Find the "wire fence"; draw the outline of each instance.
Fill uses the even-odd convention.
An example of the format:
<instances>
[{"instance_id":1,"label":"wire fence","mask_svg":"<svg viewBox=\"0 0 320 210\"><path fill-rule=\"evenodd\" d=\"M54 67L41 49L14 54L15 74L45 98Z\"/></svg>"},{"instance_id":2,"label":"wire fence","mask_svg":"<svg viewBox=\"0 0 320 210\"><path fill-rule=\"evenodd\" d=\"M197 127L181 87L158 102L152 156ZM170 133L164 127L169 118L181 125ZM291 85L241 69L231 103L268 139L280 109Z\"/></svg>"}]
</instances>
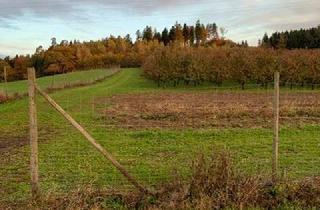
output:
<instances>
[{"instance_id":1,"label":"wire fence","mask_svg":"<svg viewBox=\"0 0 320 210\"><path fill-rule=\"evenodd\" d=\"M124 168L143 185L153 189L164 183L173 181L177 174L187 182L192 173L192 163L201 154L209 156L222 149L231 151L236 166L251 174L272 174L273 143L274 135L274 89L264 89L257 85L251 85L249 89L244 91L238 87L192 90L187 89L169 90L154 88L147 91L143 88L120 86L121 82L128 78L119 77L118 79L90 88L81 88L70 91L60 91L50 95L56 102L93 136L102 147L107 149ZM64 193L80 186L92 185L99 188L113 189L126 192L134 189L130 182L85 140L76 129L72 126L43 99L38 96L37 101L39 139L39 176L41 192ZM319 176L320 170L320 95L319 91L297 91L284 88L280 92L279 168L277 172L279 176L295 179L314 176ZM0 187L0 194L9 196L1 196L3 200L21 198L30 193L29 180L29 149L27 140L22 148L4 151L8 160L1 162L5 163L0 175L4 188ZM8 133L16 132L28 140L28 125L24 124L15 131L8 130ZM6 139L12 134L5 134Z\"/></svg>"}]
</instances>

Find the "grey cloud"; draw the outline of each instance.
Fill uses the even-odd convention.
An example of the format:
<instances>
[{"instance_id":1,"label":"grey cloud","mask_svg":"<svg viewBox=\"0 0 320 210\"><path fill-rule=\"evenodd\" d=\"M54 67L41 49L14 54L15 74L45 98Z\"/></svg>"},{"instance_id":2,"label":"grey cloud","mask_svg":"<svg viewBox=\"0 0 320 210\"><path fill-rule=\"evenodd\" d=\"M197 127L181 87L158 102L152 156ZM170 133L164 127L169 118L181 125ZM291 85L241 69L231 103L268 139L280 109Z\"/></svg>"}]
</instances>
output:
<instances>
[{"instance_id":1,"label":"grey cloud","mask_svg":"<svg viewBox=\"0 0 320 210\"><path fill-rule=\"evenodd\" d=\"M186 6L195 5L193 6L201 5L203 10L198 12L199 18L206 13L214 19L218 16L221 19L236 19L236 21L229 24L236 26L243 23L252 24L258 23L262 24L274 21L269 17L278 16L282 17L296 14L309 15L310 13L314 14L314 18L320 20L319 16L320 12L320 0L291 0L275 1L253 0L227 0L223 1L213 0L0 0L0 27L10 27L8 21L14 19L19 20L24 14L31 13L37 18L44 18L51 17L64 19L69 18L81 22L92 20L88 7L93 8L99 6L98 8L104 8L108 11L113 11L122 12L129 15L145 16L149 15L151 16L163 11L170 9L171 11L176 7ZM277 22L276 24L286 24L286 22Z\"/></svg>"},{"instance_id":2,"label":"grey cloud","mask_svg":"<svg viewBox=\"0 0 320 210\"><path fill-rule=\"evenodd\" d=\"M233 39L242 38L254 39L259 40L265 31L282 30L303 27L308 27L320 24L320 0L314 0L223 0L225 1L217 0L0 0L0 28L5 28L15 30L19 29L14 25L28 14L32 14L32 24L38 20L47 22L47 18L58 18L64 20L68 23L74 21L87 24L94 22L105 9L106 13L120 12L130 17L146 17L158 18L166 17L172 19L172 22L188 17L204 19L210 21L217 21L218 24L227 28L229 33L226 35ZM108 21L117 21L118 16L107 15L103 18L108 18ZM70 24L70 27L78 27L82 28L82 24ZM186 11L183 11L184 6L189 7ZM99 12L95 13L95 8L99 8ZM181 9L176 12L175 8Z\"/></svg>"},{"instance_id":3,"label":"grey cloud","mask_svg":"<svg viewBox=\"0 0 320 210\"><path fill-rule=\"evenodd\" d=\"M179 5L189 5L193 3L199 3L205 0L117 0L119 1L111 0L9 0L0 0L0 20L4 18L7 19L13 18L17 18L21 17L24 13L32 13L39 17L58 17L63 18L70 15L75 15L79 12L85 12L85 6L91 6L96 5L110 9L114 9L119 11L139 13L148 14L161 10Z\"/></svg>"}]
</instances>

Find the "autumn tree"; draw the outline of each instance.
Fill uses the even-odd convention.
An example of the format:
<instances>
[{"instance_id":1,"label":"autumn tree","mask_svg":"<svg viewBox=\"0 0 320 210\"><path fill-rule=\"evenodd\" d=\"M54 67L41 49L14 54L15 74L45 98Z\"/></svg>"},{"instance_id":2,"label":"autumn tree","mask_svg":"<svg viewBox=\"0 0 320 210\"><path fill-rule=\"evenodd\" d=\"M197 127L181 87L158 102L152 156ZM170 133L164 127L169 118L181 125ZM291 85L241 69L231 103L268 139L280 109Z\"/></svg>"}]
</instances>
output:
<instances>
[{"instance_id":1,"label":"autumn tree","mask_svg":"<svg viewBox=\"0 0 320 210\"><path fill-rule=\"evenodd\" d=\"M216 24L217 23L213 23L211 24L207 24L206 28L207 34L208 37L206 37L210 40L217 39L219 39L218 28Z\"/></svg>"},{"instance_id":2,"label":"autumn tree","mask_svg":"<svg viewBox=\"0 0 320 210\"><path fill-rule=\"evenodd\" d=\"M195 34L196 42L197 46L200 46L201 43L205 43L205 42L207 38L207 31L204 25L202 24L201 23L199 19L196 24L195 30Z\"/></svg>"}]
</instances>

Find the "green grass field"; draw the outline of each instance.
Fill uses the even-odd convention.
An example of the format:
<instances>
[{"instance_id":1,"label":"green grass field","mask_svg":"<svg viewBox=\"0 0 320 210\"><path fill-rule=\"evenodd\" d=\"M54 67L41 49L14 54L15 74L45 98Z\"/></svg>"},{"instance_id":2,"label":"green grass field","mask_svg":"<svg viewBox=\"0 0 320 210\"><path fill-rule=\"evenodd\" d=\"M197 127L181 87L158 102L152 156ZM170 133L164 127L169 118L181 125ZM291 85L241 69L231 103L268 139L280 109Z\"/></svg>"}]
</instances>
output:
<instances>
[{"instance_id":1,"label":"green grass field","mask_svg":"<svg viewBox=\"0 0 320 210\"><path fill-rule=\"evenodd\" d=\"M158 88L156 84L143 78L139 69L126 69L100 83L85 87L69 89L56 92L50 95L78 121L136 177L149 187L170 180L176 170L181 176L188 177L191 172L191 163L201 153L208 155L220 149L229 149L232 153L238 166L250 173L262 172L271 173L272 143L273 134L272 129L264 128L184 129L140 129L108 128L108 123L98 114L107 104L94 105L93 101L103 97L121 94L176 92L186 92L215 91L210 86L167 88ZM79 185L90 184L102 187L112 187L118 190L133 189L112 166L98 153L39 96L38 104L40 172L41 190L45 192L62 193L74 188ZM25 199L30 195L29 180L29 149L27 145L28 133L27 98L0 105L0 142L16 142L12 144L26 143L19 146L10 146L8 151L2 151L0 162L0 201L17 200ZM306 125L298 127L282 126L280 133L280 173L284 173L289 177L296 178L319 175L320 169L320 125ZM76 81L80 79L88 79L91 72L73 73L71 81ZM12 83L13 92L25 90L24 82ZM43 88L51 82L51 77L38 79ZM105 71L101 70L94 73L91 78L99 77ZM255 90L260 93L269 90Z\"/></svg>"},{"instance_id":2,"label":"green grass field","mask_svg":"<svg viewBox=\"0 0 320 210\"><path fill-rule=\"evenodd\" d=\"M98 70L81 71L51 76L42 77L37 80L38 83L41 88L45 89L50 87L53 88L58 88L64 86L68 84L83 83L89 83L94 81L105 77L111 74L111 72L107 70L103 69L96 69ZM4 83L0 83L0 93L5 92L6 87L9 94L15 94L13 93L23 94L27 93L27 83L26 79L21 81L9 82L7 86L7 88Z\"/></svg>"}]
</instances>

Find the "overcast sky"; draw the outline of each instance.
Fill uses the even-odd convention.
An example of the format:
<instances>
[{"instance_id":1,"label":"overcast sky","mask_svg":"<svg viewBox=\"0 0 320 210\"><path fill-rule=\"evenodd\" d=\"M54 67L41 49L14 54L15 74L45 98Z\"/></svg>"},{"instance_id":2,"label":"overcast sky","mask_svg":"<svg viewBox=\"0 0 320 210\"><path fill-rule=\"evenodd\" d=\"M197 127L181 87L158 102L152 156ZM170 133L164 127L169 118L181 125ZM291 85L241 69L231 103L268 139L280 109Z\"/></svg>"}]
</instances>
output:
<instances>
[{"instance_id":1,"label":"overcast sky","mask_svg":"<svg viewBox=\"0 0 320 210\"><path fill-rule=\"evenodd\" d=\"M51 37L56 37L58 41L64 39L94 40L104 38L111 34L124 36L129 33L135 38L136 29L142 29L147 25L154 26L161 30L172 25L176 22L194 24L198 18L204 23L214 22L228 30L227 37L235 41L248 40L251 45L255 45L265 32L279 31L304 27L312 27L320 24L320 0L227 0L221 1L213 0L100 0L0 0L0 55L9 55L33 53L38 45L49 47Z\"/></svg>"}]
</instances>

